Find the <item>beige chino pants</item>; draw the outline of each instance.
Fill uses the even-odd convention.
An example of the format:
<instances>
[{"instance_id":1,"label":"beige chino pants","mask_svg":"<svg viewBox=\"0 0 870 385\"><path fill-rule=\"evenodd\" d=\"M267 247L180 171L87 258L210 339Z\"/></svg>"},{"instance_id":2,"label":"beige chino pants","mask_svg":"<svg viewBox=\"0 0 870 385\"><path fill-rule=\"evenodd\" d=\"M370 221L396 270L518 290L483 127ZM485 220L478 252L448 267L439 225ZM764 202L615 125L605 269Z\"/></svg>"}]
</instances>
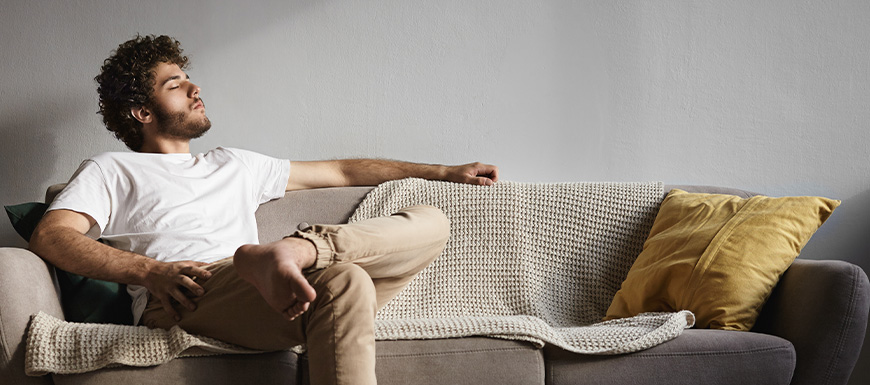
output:
<instances>
[{"instance_id":1,"label":"beige chino pants","mask_svg":"<svg viewBox=\"0 0 870 385\"><path fill-rule=\"evenodd\" d=\"M254 287L239 277L230 258L205 266L213 276L201 284L207 293L196 300L197 309L192 312L181 306L175 306L183 318L177 324L188 332L211 337L242 346L263 350L282 350L301 344L307 344L312 385L325 384L376 384L374 325L375 313L402 290L415 276L441 253L449 236L449 222L440 210L431 206L413 206L392 215L344 225L317 225L293 235L312 241L317 249L317 263L305 274L317 294L308 311L293 321L287 321L269 306ZM147 327L171 328L177 323L163 310L159 300L151 298L141 319Z\"/></svg>"}]
</instances>

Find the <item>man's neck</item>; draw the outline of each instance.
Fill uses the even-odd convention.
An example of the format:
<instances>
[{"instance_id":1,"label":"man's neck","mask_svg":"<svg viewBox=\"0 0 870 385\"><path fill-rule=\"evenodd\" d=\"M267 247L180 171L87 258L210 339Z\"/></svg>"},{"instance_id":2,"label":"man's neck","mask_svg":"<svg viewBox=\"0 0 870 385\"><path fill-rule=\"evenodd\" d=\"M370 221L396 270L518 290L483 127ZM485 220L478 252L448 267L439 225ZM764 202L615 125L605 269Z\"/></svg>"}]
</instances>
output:
<instances>
[{"instance_id":1,"label":"man's neck","mask_svg":"<svg viewBox=\"0 0 870 385\"><path fill-rule=\"evenodd\" d=\"M146 141L138 152L145 153L160 153L164 154L181 153L190 154L190 145L189 140L158 139L153 141Z\"/></svg>"}]
</instances>

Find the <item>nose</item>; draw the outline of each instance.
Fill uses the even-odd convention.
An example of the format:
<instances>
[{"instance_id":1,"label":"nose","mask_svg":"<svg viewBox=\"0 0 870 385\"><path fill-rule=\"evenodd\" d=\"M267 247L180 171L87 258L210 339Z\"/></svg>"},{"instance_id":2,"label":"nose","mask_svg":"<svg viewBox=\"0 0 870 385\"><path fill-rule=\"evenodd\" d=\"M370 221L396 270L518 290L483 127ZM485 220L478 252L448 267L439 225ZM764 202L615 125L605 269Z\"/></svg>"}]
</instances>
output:
<instances>
[{"instance_id":1,"label":"nose","mask_svg":"<svg viewBox=\"0 0 870 385\"><path fill-rule=\"evenodd\" d=\"M189 87L191 94L192 97L195 98L199 97L200 91L201 93L201 88L195 84L191 82Z\"/></svg>"}]
</instances>

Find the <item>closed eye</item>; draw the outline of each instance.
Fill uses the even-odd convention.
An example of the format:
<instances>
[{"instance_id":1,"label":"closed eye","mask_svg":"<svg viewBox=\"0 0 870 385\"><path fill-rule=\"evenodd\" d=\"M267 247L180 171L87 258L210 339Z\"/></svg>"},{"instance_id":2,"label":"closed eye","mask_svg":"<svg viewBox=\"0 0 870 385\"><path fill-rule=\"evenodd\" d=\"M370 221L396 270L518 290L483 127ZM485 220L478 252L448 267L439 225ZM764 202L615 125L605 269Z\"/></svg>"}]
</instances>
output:
<instances>
[{"instance_id":1,"label":"closed eye","mask_svg":"<svg viewBox=\"0 0 870 385\"><path fill-rule=\"evenodd\" d=\"M165 80L162 84L164 85L170 82L176 81L175 82L177 83L173 83L173 85L169 88L170 90L175 89L180 87L178 83L176 82L181 81L182 77L179 75L175 75ZM185 74L185 80L189 81L190 77L188 77L190 76Z\"/></svg>"}]
</instances>

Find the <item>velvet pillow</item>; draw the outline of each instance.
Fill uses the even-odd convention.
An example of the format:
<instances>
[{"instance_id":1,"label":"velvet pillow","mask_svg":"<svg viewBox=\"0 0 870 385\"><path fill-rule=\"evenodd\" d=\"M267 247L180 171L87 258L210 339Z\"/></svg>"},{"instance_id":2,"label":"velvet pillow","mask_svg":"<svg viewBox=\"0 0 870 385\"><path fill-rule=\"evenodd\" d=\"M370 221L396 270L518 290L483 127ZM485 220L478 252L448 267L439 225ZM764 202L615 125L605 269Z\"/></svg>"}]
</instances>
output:
<instances>
[{"instance_id":1,"label":"velvet pillow","mask_svg":"<svg viewBox=\"0 0 870 385\"><path fill-rule=\"evenodd\" d=\"M94 323L132 324L131 299L126 290L126 285L88 278L56 268L58 282L61 292L61 303L66 321ZM11 206L4 206L16 232L29 242L33 232L48 207L46 203L32 202Z\"/></svg>"},{"instance_id":2,"label":"velvet pillow","mask_svg":"<svg viewBox=\"0 0 870 385\"><path fill-rule=\"evenodd\" d=\"M750 330L773 288L813 234L841 202L819 197L793 197L775 198L760 196L744 199L731 195L691 193L675 189L665 198L643 249L609 307L605 319L623 318L646 312L689 310L696 315L696 327L733 330Z\"/></svg>"},{"instance_id":3,"label":"velvet pillow","mask_svg":"<svg viewBox=\"0 0 870 385\"><path fill-rule=\"evenodd\" d=\"M39 202L31 202L10 206L4 206L13 227L20 236L29 242L34 230L44 214L48 206L47 204Z\"/></svg>"}]
</instances>

